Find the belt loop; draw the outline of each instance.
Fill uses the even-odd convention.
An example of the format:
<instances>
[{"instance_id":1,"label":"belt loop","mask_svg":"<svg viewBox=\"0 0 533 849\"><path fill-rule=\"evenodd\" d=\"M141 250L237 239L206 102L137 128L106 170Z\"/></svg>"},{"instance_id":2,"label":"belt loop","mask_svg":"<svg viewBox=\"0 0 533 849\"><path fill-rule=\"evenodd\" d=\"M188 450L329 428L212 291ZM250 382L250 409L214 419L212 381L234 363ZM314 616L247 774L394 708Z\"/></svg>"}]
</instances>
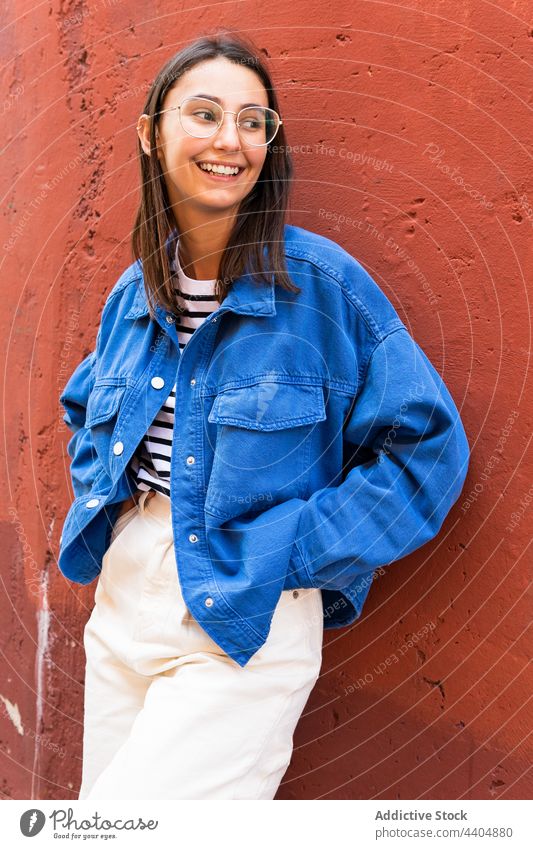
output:
<instances>
[{"instance_id":1,"label":"belt loop","mask_svg":"<svg viewBox=\"0 0 533 849\"><path fill-rule=\"evenodd\" d=\"M138 505L140 511L144 513L146 509L146 501L150 498L154 491L152 490L144 490L139 498Z\"/></svg>"}]
</instances>

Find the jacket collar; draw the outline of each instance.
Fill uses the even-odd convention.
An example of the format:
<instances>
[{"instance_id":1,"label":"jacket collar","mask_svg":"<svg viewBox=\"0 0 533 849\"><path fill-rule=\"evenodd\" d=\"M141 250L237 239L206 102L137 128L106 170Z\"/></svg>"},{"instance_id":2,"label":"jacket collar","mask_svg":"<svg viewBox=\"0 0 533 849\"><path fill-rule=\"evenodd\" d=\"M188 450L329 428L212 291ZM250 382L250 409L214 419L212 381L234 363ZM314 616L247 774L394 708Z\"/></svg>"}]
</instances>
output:
<instances>
[{"instance_id":1,"label":"jacket collar","mask_svg":"<svg viewBox=\"0 0 533 849\"><path fill-rule=\"evenodd\" d=\"M259 316L276 314L275 299L275 277L273 273L269 277L268 283L257 283L251 274L245 273L233 281L225 299L217 311L222 310L230 310L237 313ZM132 305L123 318L130 319L136 319L149 314L148 304L146 296L142 271L142 264L140 259L137 263L140 271L139 277L135 280L136 292ZM166 242L166 247L172 266L177 235L177 231L173 230ZM164 320L165 310L158 305L155 310Z\"/></svg>"}]
</instances>

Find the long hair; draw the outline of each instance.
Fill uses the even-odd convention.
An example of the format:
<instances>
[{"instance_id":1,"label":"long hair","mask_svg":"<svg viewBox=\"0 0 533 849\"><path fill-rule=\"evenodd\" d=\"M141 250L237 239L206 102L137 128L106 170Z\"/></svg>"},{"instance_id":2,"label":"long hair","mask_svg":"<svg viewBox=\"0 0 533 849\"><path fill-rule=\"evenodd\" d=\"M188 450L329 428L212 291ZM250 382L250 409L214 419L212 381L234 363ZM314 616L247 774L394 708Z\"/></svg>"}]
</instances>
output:
<instances>
[{"instance_id":1,"label":"long hair","mask_svg":"<svg viewBox=\"0 0 533 849\"><path fill-rule=\"evenodd\" d=\"M183 74L199 63L219 56L254 70L267 92L269 107L280 112L276 95L270 75L253 44L242 37L224 31L199 38L178 52L162 67L152 84L142 111L150 117L150 155L145 153L138 138L138 151L141 175L141 197L133 229L131 246L134 260L141 260L149 310L153 319L156 304L173 313L181 312L172 277L171 257L166 245L172 233L180 234L173 214L156 148L156 127L166 94ZM264 165L253 188L240 204L232 230L222 256L215 290L217 299L221 304L235 279L247 271L257 285L262 285L272 273L276 283L287 290L299 293L301 289L291 281L286 267L284 247L284 229L293 172L292 160L287 146L284 127L281 123L273 146L268 145Z\"/></svg>"}]
</instances>

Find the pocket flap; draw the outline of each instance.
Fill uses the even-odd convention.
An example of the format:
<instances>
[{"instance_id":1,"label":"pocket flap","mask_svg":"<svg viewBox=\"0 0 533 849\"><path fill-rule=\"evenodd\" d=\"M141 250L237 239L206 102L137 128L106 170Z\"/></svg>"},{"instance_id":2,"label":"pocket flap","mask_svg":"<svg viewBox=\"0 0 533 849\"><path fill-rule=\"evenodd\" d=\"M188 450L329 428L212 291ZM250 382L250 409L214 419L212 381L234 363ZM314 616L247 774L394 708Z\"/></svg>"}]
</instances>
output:
<instances>
[{"instance_id":1,"label":"pocket flap","mask_svg":"<svg viewBox=\"0 0 533 849\"><path fill-rule=\"evenodd\" d=\"M125 390L125 385L111 385L107 384L102 386L95 385L89 395L86 412L86 419L85 423L86 427L91 427L100 423L110 420L117 412Z\"/></svg>"},{"instance_id":2,"label":"pocket flap","mask_svg":"<svg viewBox=\"0 0 533 849\"><path fill-rule=\"evenodd\" d=\"M226 390L217 395L208 417L209 422L232 425L254 430L268 431L294 427L324 420L326 419L323 389L321 385L283 383L272 381L265 381L249 386Z\"/></svg>"}]
</instances>

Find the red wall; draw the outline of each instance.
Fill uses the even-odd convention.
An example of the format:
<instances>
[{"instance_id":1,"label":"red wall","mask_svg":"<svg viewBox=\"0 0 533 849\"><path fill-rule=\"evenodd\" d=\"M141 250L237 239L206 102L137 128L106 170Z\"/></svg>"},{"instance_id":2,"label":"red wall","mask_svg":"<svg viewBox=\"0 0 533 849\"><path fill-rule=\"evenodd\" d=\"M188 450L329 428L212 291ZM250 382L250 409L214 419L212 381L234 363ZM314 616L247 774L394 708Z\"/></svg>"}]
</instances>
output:
<instances>
[{"instance_id":1,"label":"red wall","mask_svg":"<svg viewBox=\"0 0 533 849\"><path fill-rule=\"evenodd\" d=\"M93 603L94 588L69 583L57 570L59 535L72 496L58 394L79 361L93 347L104 298L130 259L128 245L138 188L135 123L152 76L174 51L212 26L241 23L270 59L291 144L309 146L295 153L296 175L290 222L332 237L359 259L376 279L445 380L463 416L473 455L464 491L436 540L378 575L361 620L348 629L326 633L322 674L296 732L294 757L276 798L486 799L531 797L532 779L525 774L533 756L525 705L532 687L525 670L531 650L524 633L531 617L530 564L531 495L530 321L526 279L530 270L533 217L530 153L531 31L528 0L488 4L481 0L397 3L363 2L223 3L184 13L179 3L102 2L91 6L51 4L18 3L0 41L3 127L2 299L4 437L1 548L0 792L4 798L76 799L80 782L84 667L83 628Z\"/></svg>"}]
</instances>

